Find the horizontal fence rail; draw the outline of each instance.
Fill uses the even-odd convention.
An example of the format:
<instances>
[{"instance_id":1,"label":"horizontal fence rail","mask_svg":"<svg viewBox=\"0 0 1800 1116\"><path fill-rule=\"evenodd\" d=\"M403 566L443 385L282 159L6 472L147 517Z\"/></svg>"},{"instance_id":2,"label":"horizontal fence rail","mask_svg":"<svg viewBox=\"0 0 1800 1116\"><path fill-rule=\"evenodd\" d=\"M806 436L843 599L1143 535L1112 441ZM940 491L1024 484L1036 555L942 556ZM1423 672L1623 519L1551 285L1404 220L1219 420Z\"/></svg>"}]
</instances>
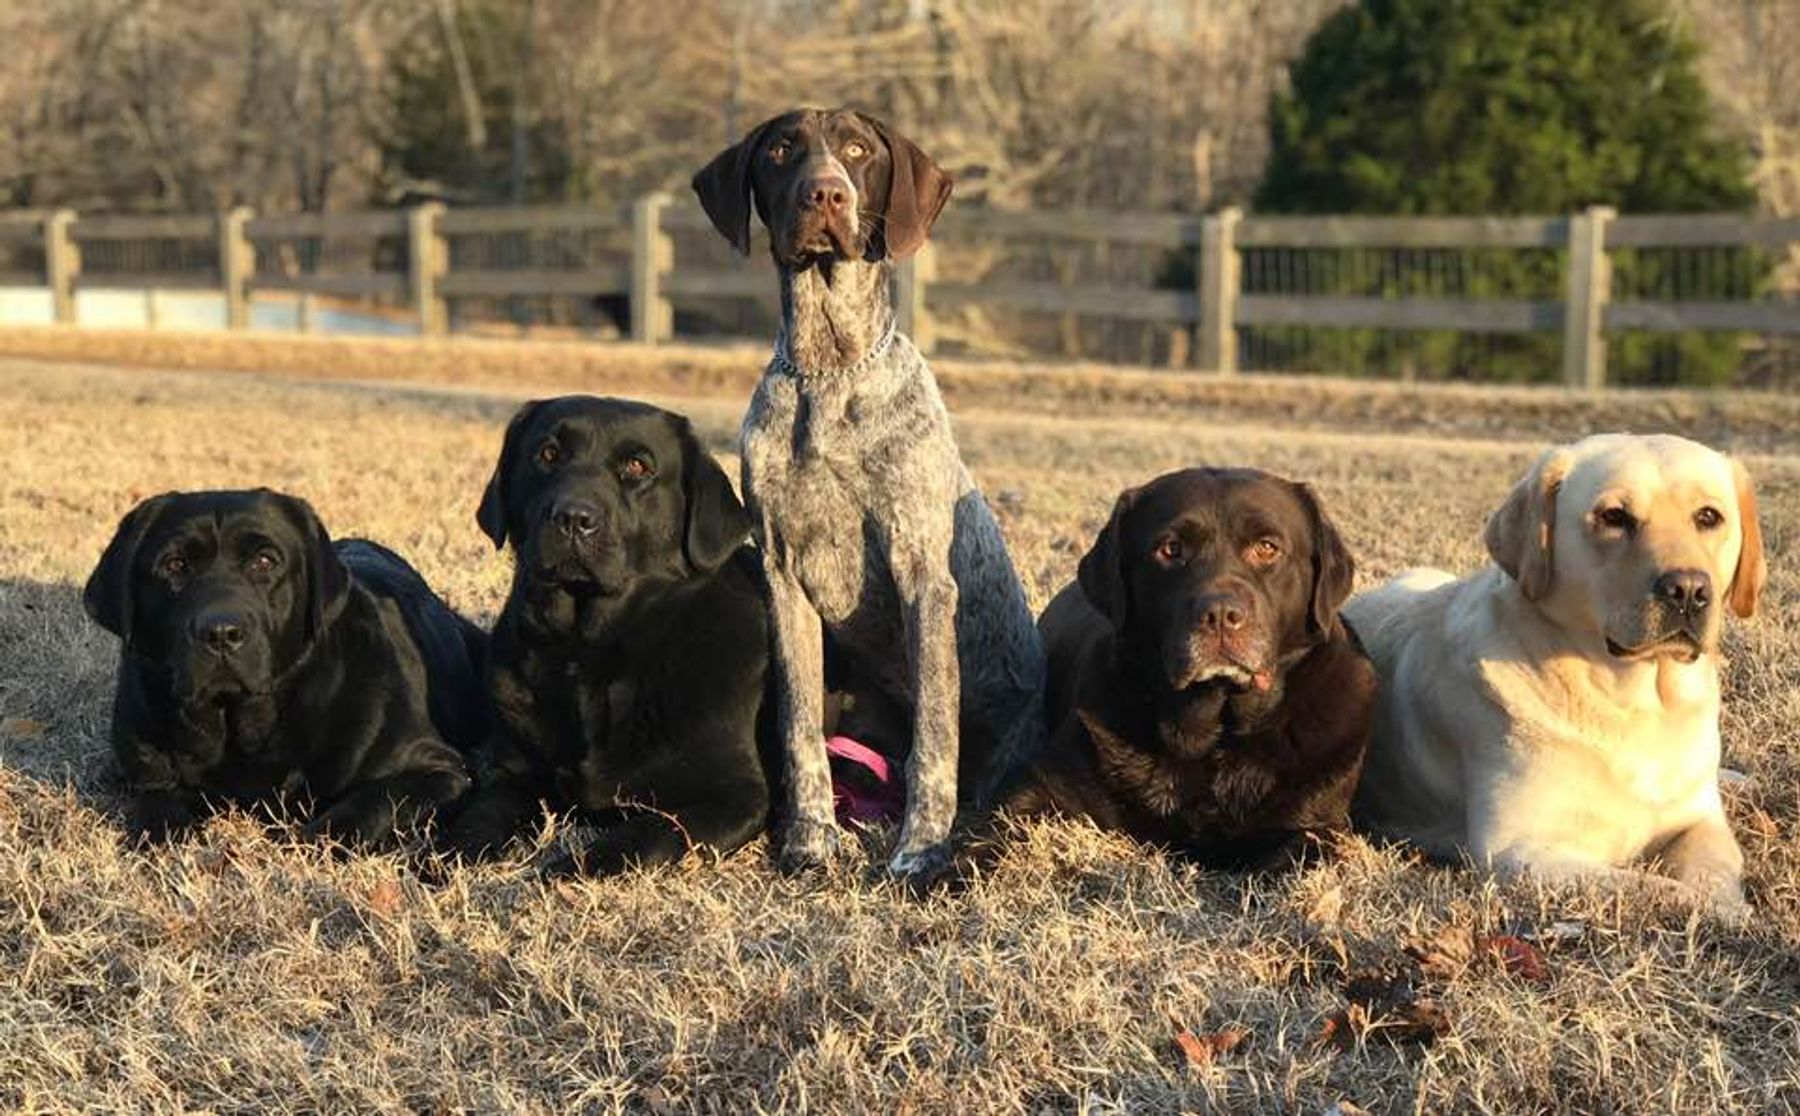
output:
<instances>
[{"instance_id":1,"label":"horizontal fence rail","mask_svg":"<svg viewBox=\"0 0 1800 1116\"><path fill-rule=\"evenodd\" d=\"M1560 348L1562 381L1587 388L1608 382L1608 338L1615 335L1752 334L1780 340L1800 337L1800 219L1720 214L1624 215L1597 206L1575 214L1539 217L1248 216L1232 208L1204 216L1086 211L953 210L938 224L935 240L953 245L1049 246L1156 254L1182 263L1180 281L1109 283L1024 272L945 274L929 248L896 268L896 303L902 326L929 352L936 318L980 308L1141 324L1190 337L1175 359L1202 370L1230 374L1242 363L1245 336L1282 339L1297 331L1407 331L1531 337ZM298 297L297 329L315 328L319 299L355 300L387 308L428 337L457 327L452 308L471 302L504 306L551 298L614 308L630 338L652 344L674 336L676 302L735 300L771 306L776 282L765 262L676 250L677 241L711 242L708 220L693 203L653 193L622 209L567 206L451 209L434 203L405 210L259 216L241 208L217 215L87 215L64 211L0 211L0 287L47 287L53 321L79 325L78 295L83 291L219 291L228 327L245 328L259 291ZM1706 285L1685 274L1693 252L1726 253L1706 261Z\"/></svg>"}]
</instances>

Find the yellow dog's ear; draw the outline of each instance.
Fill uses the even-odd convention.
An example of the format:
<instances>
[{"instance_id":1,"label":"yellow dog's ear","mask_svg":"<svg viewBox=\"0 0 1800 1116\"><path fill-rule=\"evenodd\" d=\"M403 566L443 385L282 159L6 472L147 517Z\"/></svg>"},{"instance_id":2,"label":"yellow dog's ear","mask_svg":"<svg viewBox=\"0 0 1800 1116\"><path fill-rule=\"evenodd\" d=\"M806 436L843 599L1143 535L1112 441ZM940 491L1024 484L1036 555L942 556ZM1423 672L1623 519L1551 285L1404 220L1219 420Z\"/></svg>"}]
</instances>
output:
<instances>
[{"instance_id":1,"label":"yellow dog's ear","mask_svg":"<svg viewBox=\"0 0 1800 1116\"><path fill-rule=\"evenodd\" d=\"M1767 578L1766 562L1755 494L1751 478L1742 464L1734 459L1731 463L1735 481L1738 510L1741 527L1741 546L1729 593L1729 603L1732 611L1740 618L1748 618L1754 615Z\"/></svg>"},{"instance_id":2,"label":"yellow dog's ear","mask_svg":"<svg viewBox=\"0 0 1800 1116\"><path fill-rule=\"evenodd\" d=\"M1570 454L1560 446L1545 452L1527 475L1515 485L1506 502L1488 519L1483 540L1494 562L1518 583L1526 599L1536 601L1547 595L1554 581L1554 540L1557 496L1570 467Z\"/></svg>"}]
</instances>

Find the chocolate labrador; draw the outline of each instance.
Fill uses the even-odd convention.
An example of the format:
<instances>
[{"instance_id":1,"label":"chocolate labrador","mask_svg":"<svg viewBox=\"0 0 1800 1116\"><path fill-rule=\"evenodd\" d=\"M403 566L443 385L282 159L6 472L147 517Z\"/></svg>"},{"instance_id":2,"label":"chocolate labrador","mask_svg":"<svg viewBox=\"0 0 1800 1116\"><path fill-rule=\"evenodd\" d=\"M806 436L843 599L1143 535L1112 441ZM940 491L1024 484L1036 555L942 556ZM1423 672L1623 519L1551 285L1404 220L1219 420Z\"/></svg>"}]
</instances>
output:
<instances>
[{"instance_id":1,"label":"chocolate labrador","mask_svg":"<svg viewBox=\"0 0 1800 1116\"><path fill-rule=\"evenodd\" d=\"M1053 810L1089 816L1098 823L1221 867L1276 865L1305 851L1315 835L1344 828L1369 737L1376 684L1373 668L1337 614L1352 585L1353 560L1308 488L1253 470L1191 469L1168 474L1120 496L1109 521L1079 565L1078 581L1057 595L1039 620L1049 658L1050 748L1007 801L1018 813Z\"/></svg>"},{"instance_id":2,"label":"chocolate labrador","mask_svg":"<svg viewBox=\"0 0 1800 1116\"><path fill-rule=\"evenodd\" d=\"M479 692L484 635L449 609L402 558L365 539L334 543L308 504L294 497L262 490L167 493L142 502L124 518L85 588L88 615L122 642L112 729L114 749L135 794L134 829L157 841L193 825L213 803L270 804L286 798L313 809L308 829L368 844L386 844L397 831L458 800L470 784L461 749L474 747L485 731L485 709Z\"/></svg>"},{"instance_id":3,"label":"chocolate labrador","mask_svg":"<svg viewBox=\"0 0 1800 1116\"><path fill-rule=\"evenodd\" d=\"M477 519L498 548L512 542L516 557L513 587L493 632L489 684L497 719L481 784L449 836L471 854L502 845L547 802L554 809L578 808L600 833L582 853L551 865L551 872L607 872L677 860L696 846L727 853L754 839L767 825L771 792L759 742L769 635L759 561L747 543L751 523L721 467L699 443L685 418L635 401L574 396L529 403L513 417Z\"/></svg>"}]
</instances>

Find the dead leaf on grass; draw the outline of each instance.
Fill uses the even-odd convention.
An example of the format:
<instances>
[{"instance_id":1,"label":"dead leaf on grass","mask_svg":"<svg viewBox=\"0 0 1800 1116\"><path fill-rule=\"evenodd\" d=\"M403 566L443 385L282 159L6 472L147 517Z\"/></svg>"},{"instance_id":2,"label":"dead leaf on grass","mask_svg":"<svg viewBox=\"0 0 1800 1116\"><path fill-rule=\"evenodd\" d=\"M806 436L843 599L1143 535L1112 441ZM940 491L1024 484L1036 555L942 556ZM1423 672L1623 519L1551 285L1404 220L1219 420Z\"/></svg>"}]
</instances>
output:
<instances>
[{"instance_id":1,"label":"dead leaf on grass","mask_svg":"<svg viewBox=\"0 0 1800 1116\"><path fill-rule=\"evenodd\" d=\"M1476 943L1473 931L1467 926L1447 925L1428 938L1415 938L1406 943L1405 952L1418 962L1421 973L1428 979L1447 982L1461 975L1468 967L1476 952Z\"/></svg>"},{"instance_id":2,"label":"dead leaf on grass","mask_svg":"<svg viewBox=\"0 0 1800 1116\"><path fill-rule=\"evenodd\" d=\"M47 725L42 721L26 718L7 718L0 721L0 736L21 740L41 738L47 730Z\"/></svg>"},{"instance_id":3,"label":"dead leaf on grass","mask_svg":"<svg viewBox=\"0 0 1800 1116\"><path fill-rule=\"evenodd\" d=\"M1232 1051L1248 1037L1248 1031L1241 1028L1228 1028L1220 1031L1197 1035L1187 1031L1178 1032L1175 1041L1191 1067L1204 1068L1211 1065L1216 1059Z\"/></svg>"},{"instance_id":4,"label":"dead leaf on grass","mask_svg":"<svg viewBox=\"0 0 1800 1116\"><path fill-rule=\"evenodd\" d=\"M1542 952L1534 945L1517 936L1509 935L1491 935L1482 941L1482 951L1496 958L1504 971L1530 983L1544 984L1549 982L1551 976L1547 962Z\"/></svg>"},{"instance_id":5,"label":"dead leaf on grass","mask_svg":"<svg viewBox=\"0 0 1800 1116\"><path fill-rule=\"evenodd\" d=\"M403 892L398 882L392 879L383 879L371 890L367 898L367 905L371 911L384 918L391 918L400 910L404 897Z\"/></svg>"}]
</instances>

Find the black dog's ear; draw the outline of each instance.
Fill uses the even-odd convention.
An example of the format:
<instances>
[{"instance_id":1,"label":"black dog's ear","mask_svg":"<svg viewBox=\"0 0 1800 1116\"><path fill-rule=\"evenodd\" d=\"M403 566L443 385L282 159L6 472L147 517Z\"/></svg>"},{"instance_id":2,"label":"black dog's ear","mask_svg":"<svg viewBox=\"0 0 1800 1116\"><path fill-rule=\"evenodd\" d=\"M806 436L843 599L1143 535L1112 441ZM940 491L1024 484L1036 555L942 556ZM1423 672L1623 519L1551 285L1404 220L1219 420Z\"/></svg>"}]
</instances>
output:
<instances>
[{"instance_id":1,"label":"black dog's ear","mask_svg":"<svg viewBox=\"0 0 1800 1116\"><path fill-rule=\"evenodd\" d=\"M894 260L906 259L922 247L952 192L953 180L918 145L880 121L865 114L863 118L878 134L890 151L891 181L887 206L881 225L881 245L887 258Z\"/></svg>"},{"instance_id":2,"label":"black dog's ear","mask_svg":"<svg viewBox=\"0 0 1800 1116\"><path fill-rule=\"evenodd\" d=\"M678 419L679 434L683 443L686 508L683 548L689 564L698 571L709 572L718 568L742 545L752 528L750 516L734 491L724 470L717 461L700 443L686 419Z\"/></svg>"},{"instance_id":3,"label":"black dog's ear","mask_svg":"<svg viewBox=\"0 0 1800 1116\"><path fill-rule=\"evenodd\" d=\"M124 516L87 582L83 594L84 609L90 618L106 630L118 636L129 647L131 643L133 570L139 548L160 514L176 494L164 493L141 502Z\"/></svg>"},{"instance_id":4,"label":"black dog's ear","mask_svg":"<svg viewBox=\"0 0 1800 1116\"><path fill-rule=\"evenodd\" d=\"M308 641L316 639L344 608L349 598L350 575L321 520L308 502L301 498L265 489L263 493L281 509L300 534L306 566L307 596L305 607Z\"/></svg>"},{"instance_id":5,"label":"black dog's ear","mask_svg":"<svg viewBox=\"0 0 1800 1116\"><path fill-rule=\"evenodd\" d=\"M520 449L519 443L531 419L546 401L538 400L527 403L516 412L510 420L504 436L502 448L476 514L476 522L498 550L504 548L508 535L509 510L506 498L507 479L511 472Z\"/></svg>"},{"instance_id":6,"label":"black dog's ear","mask_svg":"<svg viewBox=\"0 0 1800 1116\"><path fill-rule=\"evenodd\" d=\"M736 144L724 150L693 176L691 186L714 226L741 254L748 255L751 249L750 220L753 206L751 170L754 158L773 119L760 124Z\"/></svg>"},{"instance_id":7,"label":"black dog's ear","mask_svg":"<svg viewBox=\"0 0 1800 1116\"><path fill-rule=\"evenodd\" d=\"M1124 571L1121 535L1124 529L1124 519L1137 498L1139 489L1126 489L1116 500L1110 517L1078 565L1077 582L1089 602L1116 626L1124 623L1128 608L1128 595Z\"/></svg>"},{"instance_id":8,"label":"black dog's ear","mask_svg":"<svg viewBox=\"0 0 1800 1116\"><path fill-rule=\"evenodd\" d=\"M1313 542L1312 565L1312 586L1308 619L1308 634L1322 635L1331 632L1337 623L1338 611L1351 594L1354 581L1354 562L1338 531L1326 515L1315 493L1306 484L1292 483L1295 493L1307 510L1311 521Z\"/></svg>"}]
</instances>

